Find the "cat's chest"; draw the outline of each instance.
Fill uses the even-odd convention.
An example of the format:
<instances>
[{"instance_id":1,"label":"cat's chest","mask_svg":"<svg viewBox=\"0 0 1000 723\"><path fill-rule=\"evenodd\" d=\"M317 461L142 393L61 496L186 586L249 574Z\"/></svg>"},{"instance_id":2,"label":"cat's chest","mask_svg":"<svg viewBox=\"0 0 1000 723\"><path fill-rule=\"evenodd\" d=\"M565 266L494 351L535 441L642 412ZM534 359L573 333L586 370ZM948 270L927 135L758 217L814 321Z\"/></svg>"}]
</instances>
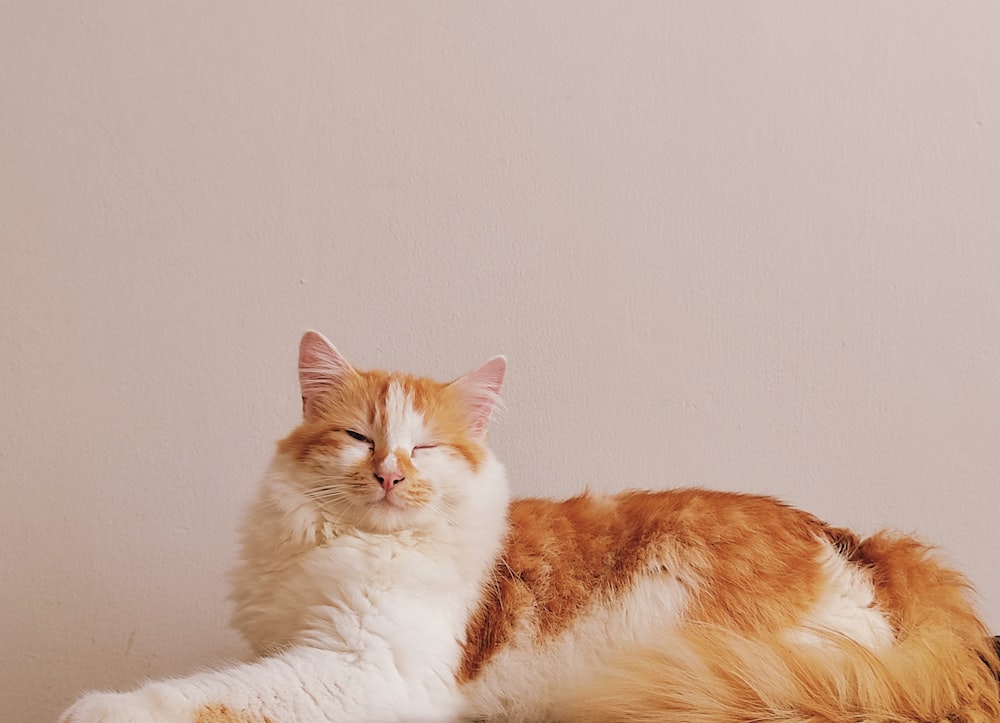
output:
<instances>
[{"instance_id":1,"label":"cat's chest","mask_svg":"<svg viewBox=\"0 0 1000 723\"><path fill-rule=\"evenodd\" d=\"M424 630L428 639L454 640L460 636L476 593L457 573L455 567L440 550L411 539L382 538L374 540L353 536L336 538L303 554L292 576L283 582L285 588L275 612L285 625L294 620L296 631L286 636L294 640L307 636L322 635L326 645L336 648L368 648L389 641L406 639L414 630ZM372 641L373 634L382 642Z\"/></svg>"},{"instance_id":2,"label":"cat's chest","mask_svg":"<svg viewBox=\"0 0 1000 723\"><path fill-rule=\"evenodd\" d=\"M476 596L477 590L462 576L454 558L456 552L445 545L424 540L411 535L402 534L393 536L344 535L331 538L325 543L303 553L291 578L284 583L297 591L294 597L313 606L328 606L345 614L368 615L375 609L383 616L400 619L425 615L428 608L447 614L451 608L457 615Z\"/></svg>"}]
</instances>

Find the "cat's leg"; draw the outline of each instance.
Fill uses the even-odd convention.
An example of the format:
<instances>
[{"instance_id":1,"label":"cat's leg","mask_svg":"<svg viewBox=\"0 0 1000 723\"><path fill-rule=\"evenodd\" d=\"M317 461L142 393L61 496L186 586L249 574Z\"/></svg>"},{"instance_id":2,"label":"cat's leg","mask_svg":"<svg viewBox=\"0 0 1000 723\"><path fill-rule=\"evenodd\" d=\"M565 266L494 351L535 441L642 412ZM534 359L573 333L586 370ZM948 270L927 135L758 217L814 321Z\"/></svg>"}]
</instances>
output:
<instances>
[{"instance_id":1,"label":"cat's leg","mask_svg":"<svg viewBox=\"0 0 1000 723\"><path fill-rule=\"evenodd\" d=\"M199 673L186 678L153 682L129 693L93 693L86 695L64 713L60 723L263 723L395 721L450 721L458 718L459 698L452 677L430 667L416 675L403 674L391 662L367 659L354 655L302 646L268 658L218 671Z\"/></svg>"}]
</instances>

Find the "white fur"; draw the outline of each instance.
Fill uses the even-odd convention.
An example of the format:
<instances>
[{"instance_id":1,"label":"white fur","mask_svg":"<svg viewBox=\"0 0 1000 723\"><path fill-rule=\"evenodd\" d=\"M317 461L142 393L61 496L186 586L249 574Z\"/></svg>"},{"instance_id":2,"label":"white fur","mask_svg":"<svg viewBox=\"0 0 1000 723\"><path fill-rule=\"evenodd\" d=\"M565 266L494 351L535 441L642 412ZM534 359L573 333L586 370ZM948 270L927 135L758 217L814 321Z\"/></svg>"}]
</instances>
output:
<instances>
[{"instance_id":1,"label":"white fur","mask_svg":"<svg viewBox=\"0 0 1000 723\"><path fill-rule=\"evenodd\" d=\"M494 656L478 677L464 688L468 704L467 717L476 719L486 717L500 721L542 721L557 715L551 708L567 688L576 686L611 656L624 650L633 649L673 628L680 622L687 605L688 596L684 586L675 575L664 573L639 578L628 594L613 602L599 601L567 631L551 642L541 646L530 628L520 629L511 642Z\"/></svg>"},{"instance_id":2,"label":"white fur","mask_svg":"<svg viewBox=\"0 0 1000 723\"><path fill-rule=\"evenodd\" d=\"M508 493L502 466L489 452L475 473L460 455L439 449L424 451L414 462L422 476L434 482L436 493L427 510L396 510L400 531L383 533L359 530L337 503L323 504L310 495L318 477L280 454L272 462L243 532L244 561L234 574L235 624L263 657L255 662L179 680L150 684L132 693L87 695L63 715L64 723L132 722L190 723L199 707L223 705L235 712L253 712L277 721L439 721L456 719L462 705L454 674L460 660L466 625L505 534ZM421 420L405 397L391 399L397 443L422 433ZM324 478L339 474L332 459Z\"/></svg>"},{"instance_id":3,"label":"white fur","mask_svg":"<svg viewBox=\"0 0 1000 723\"><path fill-rule=\"evenodd\" d=\"M822 638L814 632L839 634L875 652L885 651L892 646L894 639L892 626L885 616L876 606L874 586L869 572L844 559L832 545L825 544L819 563L826 582L818 599L803 620L801 628L789 631L788 638L793 641L822 643Z\"/></svg>"},{"instance_id":4,"label":"white fur","mask_svg":"<svg viewBox=\"0 0 1000 723\"><path fill-rule=\"evenodd\" d=\"M595 670L616 656L652 646L664 646L667 653L679 650L683 642L672 635L684 617L690 594L700 586L699 580L682 563L669 557L651 562L648 576L640 577L629 594L614 602L599 601L567 631L551 642L540 644L530 626L517 631L511 643L496 653L479 676L464 688L470 718L482 718L513 723L557 719L559 711L552 709L568 690L579 690ZM832 546L825 546L820 563L826 582L817 601L803 619L800 627L787 631L788 640L824 647L829 640L816 632L840 634L875 652L891 648L894 638L892 627L882 612L875 606L874 589L869 573L844 559Z\"/></svg>"},{"instance_id":5,"label":"white fur","mask_svg":"<svg viewBox=\"0 0 1000 723\"><path fill-rule=\"evenodd\" d=\"M403 449L407 454L411 451L417 440L425 440L428 434L421 413L414 408L412 397L398 380L392 380L389 385L387 392L385 406L385 416L386 434L390 456L398 449Z\"/></svg>"}]
</instances>

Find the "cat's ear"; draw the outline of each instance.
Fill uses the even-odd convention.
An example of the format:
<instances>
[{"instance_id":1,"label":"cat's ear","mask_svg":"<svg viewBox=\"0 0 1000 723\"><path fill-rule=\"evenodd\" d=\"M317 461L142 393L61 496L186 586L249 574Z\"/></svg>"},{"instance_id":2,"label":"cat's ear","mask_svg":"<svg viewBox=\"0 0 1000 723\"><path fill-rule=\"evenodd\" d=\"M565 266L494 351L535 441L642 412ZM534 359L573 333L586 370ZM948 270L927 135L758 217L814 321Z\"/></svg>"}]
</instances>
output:
<instances>
[{"instance_id":1,"label":"cat's ear","mask_svg":"<svg viewBox=\"0 0 1000 723\"><path fill-rule=\"evenodd\" d=\"M309 420L316 416L316 401L319 396L344 377L357 373L342 355L325 336L315 331L307 331L300 342L298 368L304 418Z\"/></svg>"},{"instance_id":2,"label":"cat's ear","mask_svg":"<svg viewBox=\"0 0 1000 723\"><path fill-rule=\"evenodd\" d=\"M451 386L458 390L465 404L471 432L477 438L485 435L491 415L500 402L499 394L506 370L506 357L498 356L491 359L477 369L466 374L451 382Z\"/></svg>"}]
</instances>

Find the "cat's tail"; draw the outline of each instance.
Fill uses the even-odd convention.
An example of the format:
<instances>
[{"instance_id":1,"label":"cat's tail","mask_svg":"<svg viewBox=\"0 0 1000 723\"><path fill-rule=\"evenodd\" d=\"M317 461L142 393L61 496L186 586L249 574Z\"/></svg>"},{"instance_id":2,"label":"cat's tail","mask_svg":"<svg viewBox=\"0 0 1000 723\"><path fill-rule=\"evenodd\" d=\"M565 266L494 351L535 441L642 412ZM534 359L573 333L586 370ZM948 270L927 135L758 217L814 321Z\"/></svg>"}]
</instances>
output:
<instances>
[{"instance_id":1,"label":"cat's tail","mask_svg":"<svg viewBox=\"0 0 1000 723\"><path fill-rule=\"evenodd\" d=\"M841 636L817 631L818 643L791 642L787 636L748 637L710 625L687 625L657 641L617 656L581 689L569 692L555 716L566 721L683 721L690 723L842 722L846 723L1000 722L1000 660L991 640L968 600L969 586L963 577L938 563L929 548L910 539L881 534L863 541L851 557L871 571L880 604L896 631L892 648L875 653Z\"/></svg>"}]
</instances>

